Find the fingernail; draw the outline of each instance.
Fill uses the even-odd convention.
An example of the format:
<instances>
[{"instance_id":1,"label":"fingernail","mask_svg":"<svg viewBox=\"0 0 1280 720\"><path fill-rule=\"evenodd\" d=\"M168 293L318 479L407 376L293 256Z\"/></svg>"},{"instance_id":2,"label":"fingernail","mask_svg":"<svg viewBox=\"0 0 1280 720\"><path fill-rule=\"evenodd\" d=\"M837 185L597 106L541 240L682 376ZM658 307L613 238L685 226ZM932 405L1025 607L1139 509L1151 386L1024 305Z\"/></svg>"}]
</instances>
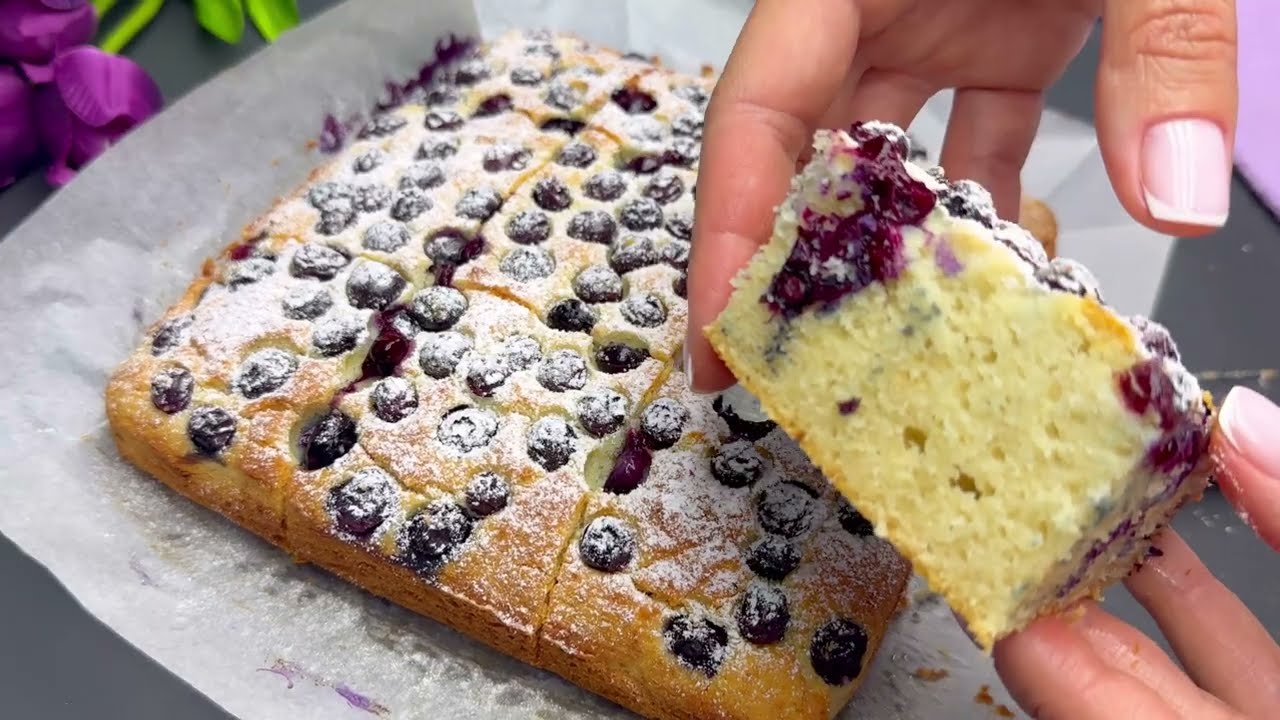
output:
<instances>
[{"instance_id":1,"label":"fingernail","mask_svg":"<svg viewBox=\"0 0 1280 720\"><path fill-rule=\"evenodd\" d=\"M1231 163L1223 131L1216 123L1202 119L1187 118L1164 121L1151 126L1146 132L1142 149L1142 181L1146 203L1154 218L1161 220L1205 227L1221 227L1228 217L1231 174Z\"/></svg>"},{"instance_id":2,"label":"fingernail","mask_svg":"<svg viewBox=\"0 0 1280 720\"><path fill-rule=\"evenodd\" d=\"M684 373L686 374L687 383L690 390L694 390L693 377L693 365L691 359L691 353L687 341L682 350L682 361Z\"/></svg>"},{"instance_id":3,"label":"fingernail","mask_svg":"<svg viewBox=\"0 0 1280 720\"><path fill-rule=\"evenodd\" d=\"M1280 430L1280 408L1262 395L1248 388L1237 386L1228 393L1219 411L1218 423L1223 435L1232 448L1253 464L1256 468L1272 478L1280 479L1280 443L1277 439L1277 434Z\"/></svg>"}]
</instances>

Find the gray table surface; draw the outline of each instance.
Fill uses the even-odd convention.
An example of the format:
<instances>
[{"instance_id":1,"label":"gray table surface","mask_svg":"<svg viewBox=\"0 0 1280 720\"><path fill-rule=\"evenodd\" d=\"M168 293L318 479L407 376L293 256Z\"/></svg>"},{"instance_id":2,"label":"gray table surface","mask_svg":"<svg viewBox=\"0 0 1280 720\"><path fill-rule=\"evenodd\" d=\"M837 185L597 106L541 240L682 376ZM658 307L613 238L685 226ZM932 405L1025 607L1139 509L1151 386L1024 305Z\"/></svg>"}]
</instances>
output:
<instances>
[{"instance_id":1,"label":"gray table surface","mask_svg":"<svg viewBox=\"0 0 1280 720\"><path fill-rule=\"evenodd\" d=\"M230 716L88 615L51 575L0 534L0 653L0 716L18 719L68 720L84 718L146 720L156 719L225 720ZM1180 241L1175 247L1155 315L1170 327L1195 371L1253 370L1280 366L1280 338L1271 308L1280 307L1280 289L1275 281L1280 268L1280 226L1237 178L1230 223L1213 238ZM1275 636L1280 627L1280 560L1240 524L1217 491L1211 491L1200 505L1181 514L1174 524L1223 580L1247 601ZM152 73L170 102L213 75L257 50L263 43L250 32L239 46L226 46L202 33L193 21L189 3L169 3L127 53ZM1097 42L1092 42L1049 95L1051 106L1086 119L1092 118L1092 80L1097 61ZM40 178L31 177L0 193L0 239L51 194ZM1122 617L1158 637L1155 626L1123 590L1109 592L1106 605ZM299 0L304 18L335 4L335 0ZM1208 381L1205 385L1219 397L1229 388L1228 382ZM1260 387L1276 400L1277 387Z\"/></svg>"}]
</instances>

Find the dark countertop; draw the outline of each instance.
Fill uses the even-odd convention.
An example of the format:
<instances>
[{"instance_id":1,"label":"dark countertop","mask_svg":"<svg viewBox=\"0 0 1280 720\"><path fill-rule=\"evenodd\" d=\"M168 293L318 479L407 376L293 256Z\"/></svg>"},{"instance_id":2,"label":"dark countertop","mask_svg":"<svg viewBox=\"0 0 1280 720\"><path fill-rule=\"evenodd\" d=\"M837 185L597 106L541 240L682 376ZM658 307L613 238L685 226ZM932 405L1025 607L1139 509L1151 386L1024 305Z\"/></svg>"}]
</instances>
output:
<instances>
[{"instance_id":1,"label":"dark countertop","mask_svg":"<svg viewBox=\"0 0 1280 720\"><path fill-rule=\"evenodd\" d=\"M145 720L156 719L225 720L230 716L88 615L50 574L0 534L0 648L0 697L4 697L5 717L66 720L87 718ZM1220 399L1233 382L1248 383L1280 400L1280 384L1267 385L1259 370L1280 367L1280 338L1271 308L1280 307L1280 227L1238 178L1233 189L1231 218L1226 228L1212 237L1177 242L1162 287L1155 317L1170 327L1195 372L1240 373L1240 380L1204 378L1206 387ZM1211 491L1202 503L1181 515L1174 524L1213 570L1253 608L1274 635L1280 632L1280 560L1246 530L1224 533L1222 526L1234 523L1233 513L1216 491ZM260 48L262 41L249 28L241 45L227 46L203 33L195 23L188 3L169 3L127 53L150 71L170 103L192 88ZM1050 106L1086 119L1092 119L1092 82L1098 47L1094 40L1049 95ZM30 177L0 193L0 239L52 193L39 177ZM1108 593L1107 604L1117 614L1155 636L1156 628L1121 588ZM304 19L337 3L333 0L299 0Z\"/></svg>"}]
</instances>

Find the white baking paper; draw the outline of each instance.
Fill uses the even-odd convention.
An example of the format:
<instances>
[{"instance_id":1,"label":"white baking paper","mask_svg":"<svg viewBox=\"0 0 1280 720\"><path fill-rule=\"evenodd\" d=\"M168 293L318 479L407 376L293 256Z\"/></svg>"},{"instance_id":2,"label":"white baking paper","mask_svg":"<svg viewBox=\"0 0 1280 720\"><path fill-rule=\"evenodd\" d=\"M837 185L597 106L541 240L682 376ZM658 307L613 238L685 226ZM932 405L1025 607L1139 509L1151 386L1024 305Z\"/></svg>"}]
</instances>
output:
<instances>
[{"instance_id":1,"label":"white baking paper","mask_svg":"<svg viewBox=\"0 0 1280 720\"><path fill-rule=\"evenodd\" d=\"M101 397L109 373L209 256L324 158L308 147L326 111L344 115L370 106L386 78L406 76L431 55L435 38L448 32L489 35L515 25L562 28L617 47L658 54L679 67L722 66L750 3L739 0L491 0L487 1L353 0L287 34L276 44L183 98L98 160L0 245L0 530L55 574L91 613L223 707L241 718L557 718L628 717L627 713L546 673L499 655L466 638L290 559L214 514L180 498L118 459L105 422ZM1047 113L1027 171L1027 187L1053 204L1063 224L1062 251L1089 263L1122 310L1145 313L1152 307L1169 244L1132 224L1111 195L1090 127ZM998 703L1010 704L987 660L976 653L942 604L929 600L903 614L846 717L960 718L993 716L973 698L987 684ZM946 97L932 103L914 128L922 140L939 147ZM912 676L919 668L944 669L948 677L930 682Z\"/></svg>"}]
</instances>

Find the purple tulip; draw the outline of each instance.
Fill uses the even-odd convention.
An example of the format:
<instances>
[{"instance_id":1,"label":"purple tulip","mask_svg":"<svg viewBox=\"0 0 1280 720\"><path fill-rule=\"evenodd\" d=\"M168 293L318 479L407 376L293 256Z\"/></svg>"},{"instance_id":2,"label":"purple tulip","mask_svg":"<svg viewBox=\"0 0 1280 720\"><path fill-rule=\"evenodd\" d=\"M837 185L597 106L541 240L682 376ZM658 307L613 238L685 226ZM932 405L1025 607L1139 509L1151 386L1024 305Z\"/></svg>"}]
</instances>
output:
<instances>
[{"instance_id":1,"label":"purple tulip","mask_svg":"<svg viewBox=\"0 0 1280 720\"><path fill-rule=\"evenodd\" d=\"M52 63L52 82L38 87L36 99L36 120L50 164L46 172L47 181L56 186L64 185L83 167L130 130L153 115L161 108L163 101L159 88L143 69L127 58L106 53L94 47L84 46L59 54Z\"/></svg>"},{"instance_id":2,"label":"purple tulip","mask_svg":"<svg viewBox=\"0 0 1280 720\"><path fill-rule=\"evenodd\" d=\"M36 125L34 107L35 91L14 67L0 64L0 189L7 187L33 167L40 154L40 145Z\"/></svg>"},{"instance_id":3,"label":"purple tulip","mask_svg":"<svg viewBox=\"0 0 1280 720\"><path fill-rule=\"evenodd\" d=\"M17 62L33 83L48 82L52 75L49 64L58 53L90 41L94 34L97 20L93 7L82 0L0 0L0 59Z\"/></svg>"}]
</instances>

